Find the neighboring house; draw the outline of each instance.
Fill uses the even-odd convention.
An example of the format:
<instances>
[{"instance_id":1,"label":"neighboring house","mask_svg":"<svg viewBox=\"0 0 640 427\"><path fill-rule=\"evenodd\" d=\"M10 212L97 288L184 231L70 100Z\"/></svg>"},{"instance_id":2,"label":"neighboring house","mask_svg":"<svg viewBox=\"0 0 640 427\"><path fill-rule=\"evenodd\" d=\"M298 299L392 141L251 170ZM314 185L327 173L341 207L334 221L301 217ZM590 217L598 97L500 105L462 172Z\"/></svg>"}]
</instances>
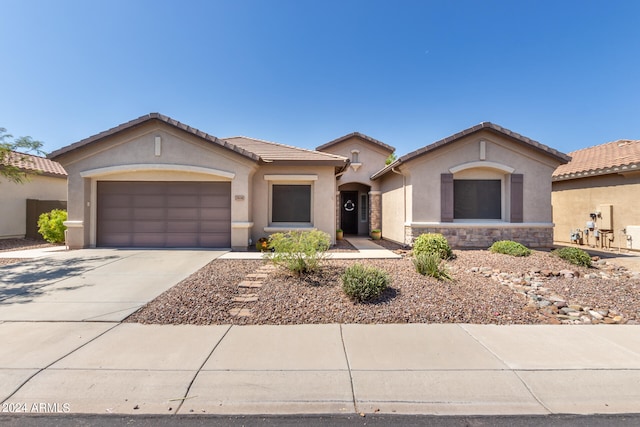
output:
<instances>
[{"instance_id":1,"label":"neighboring house","mask_svg":"<svg viewBox=\"0 0 640 427\"><path fill-rule=\"evenodd\" d=\"M64 203L67 199L67 175L63 167L58 163L49 159L29 154L11 152L5 162L29 174L22 183L16 183L0 176L0 239L11 238L38 237L37 232L37 217L42 210L37 208L37 205L64 207ZM28 213L31 220L27 223L28 200L51 201L52 203L35 203L28 206L32 208L36 210Z\"/></svg>"},{"instance_id":2,"label":"neighboring house","mask_svg":"<svg viewBox=\"0 0 640 427\"><path fill-rule=\"evenodd\" d=\"M557 168L553 175L552 194L553 216L556 225L554 237L556 241L566 243L575 243L601 247L628 248L640 251L640 140L620 140L568 153L573 158L570 162Z\"/></svg>"},{"instance_id":3,"label":"neighboring house","mask_svg":"<svg viewBox=\"0 0 640 427\"><path fill-rule=\"evenodd\" d=\"M69 175L69 200L68 243L72 248L101 246L194 247L228 247L243 249L260 238L278 231L320 229L334 236L338 227L348 234L367 235L372 229L381 228L384 238L407 244L422 231L443 232L455 246L486 246L501 238L513 238L533 246L550 246L552 242L551 203L551 174L558 165L569 160L564 154L495 125L484 123L400 158L389 166L384 163L395 148L362 134L352 133L320 146L314 151L246 137L219 139L160 114L152 113L58 150L50 157L63 164Z\"/></svg>"}]
</instances>

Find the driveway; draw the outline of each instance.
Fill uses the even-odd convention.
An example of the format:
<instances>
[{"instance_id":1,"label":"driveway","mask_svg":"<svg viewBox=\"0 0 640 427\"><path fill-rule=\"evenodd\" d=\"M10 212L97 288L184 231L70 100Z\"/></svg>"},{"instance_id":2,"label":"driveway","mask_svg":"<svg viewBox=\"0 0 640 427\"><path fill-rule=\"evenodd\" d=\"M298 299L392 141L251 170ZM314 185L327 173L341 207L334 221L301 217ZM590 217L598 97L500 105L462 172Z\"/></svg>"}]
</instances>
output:
<instances>
[{"instance_id":1,"label":"driveway","mask_svg":"<svg viewBox=\"0 0 640 427\"><path fill-rule=\"evenodd\" d=\"M120 321L169 288L227 251L203 250L130 250L108 249L86 249L53 253L45 257L25 261L0 267L0 321Z\"/></svg>"}]
</instances>

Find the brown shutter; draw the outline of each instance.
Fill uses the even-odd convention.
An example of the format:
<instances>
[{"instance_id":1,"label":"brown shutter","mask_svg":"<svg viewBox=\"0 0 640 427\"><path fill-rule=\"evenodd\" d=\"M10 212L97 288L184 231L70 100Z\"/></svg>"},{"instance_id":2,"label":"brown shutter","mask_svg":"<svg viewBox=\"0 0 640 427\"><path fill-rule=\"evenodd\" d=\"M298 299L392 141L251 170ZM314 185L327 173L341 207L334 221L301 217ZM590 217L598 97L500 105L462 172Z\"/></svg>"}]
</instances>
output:
<instances>
[{"instance_id":1,"label":"brown shutter","mask_svg":"<svg viewBox=\"0 0 640 427\"><path fill-rule=\"evenodd\" d=\"M511 174L511 215L510 222L515 223L523 223L523 174Z\"/></svg>"},{"instance_id":2,"label":"brown shutter","mask_svg":"<svg viewBox=\"0 0 640 427\"><path fill-rule=\"evenodd\" d=\"M441 222L453 222L454 216L454 189L453 174L441 174Z\"/></svg>"}]
</instances>

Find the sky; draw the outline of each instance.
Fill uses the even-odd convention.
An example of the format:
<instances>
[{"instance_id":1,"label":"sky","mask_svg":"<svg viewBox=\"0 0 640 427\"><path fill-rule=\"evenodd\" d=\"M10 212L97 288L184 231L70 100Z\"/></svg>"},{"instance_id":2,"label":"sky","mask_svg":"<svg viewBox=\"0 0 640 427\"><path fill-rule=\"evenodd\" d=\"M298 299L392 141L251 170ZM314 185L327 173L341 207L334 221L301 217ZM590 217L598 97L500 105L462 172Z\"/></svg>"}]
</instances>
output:
<instances>
[{"instance_id":1,"label":"sky","mask_svg":"<svg viewBox=\"0 0 640 427\"><path fill-rule=\"evenodd\" d=\"M351 132L358 131L395 147L399 156L487 120L566 153L618 139L640 139L640 0L339 0L0 0L0 126L15 136L29 136L44 143L44 152L52 151L151 112L158 112L220 138L242 135L311 149Z\"/></svg>"}]
</instances>

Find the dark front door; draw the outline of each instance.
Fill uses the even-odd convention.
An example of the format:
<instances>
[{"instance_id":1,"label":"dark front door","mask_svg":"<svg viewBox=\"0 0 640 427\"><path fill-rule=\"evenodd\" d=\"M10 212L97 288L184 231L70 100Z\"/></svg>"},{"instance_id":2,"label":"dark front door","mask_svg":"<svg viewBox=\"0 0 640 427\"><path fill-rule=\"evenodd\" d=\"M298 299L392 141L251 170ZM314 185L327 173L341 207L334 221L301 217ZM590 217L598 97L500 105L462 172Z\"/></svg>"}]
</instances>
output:
<instances>
[{"instance_id":1,"label":"dark front door","mask_svg":"<svg viewBox=\"0 0 640 427\"><path fill-rule=\"evenodd\" d=\"M346 191L341 193L341 227L344 234L358 234L358 191Z\"/></svg>"}]
</instances>

